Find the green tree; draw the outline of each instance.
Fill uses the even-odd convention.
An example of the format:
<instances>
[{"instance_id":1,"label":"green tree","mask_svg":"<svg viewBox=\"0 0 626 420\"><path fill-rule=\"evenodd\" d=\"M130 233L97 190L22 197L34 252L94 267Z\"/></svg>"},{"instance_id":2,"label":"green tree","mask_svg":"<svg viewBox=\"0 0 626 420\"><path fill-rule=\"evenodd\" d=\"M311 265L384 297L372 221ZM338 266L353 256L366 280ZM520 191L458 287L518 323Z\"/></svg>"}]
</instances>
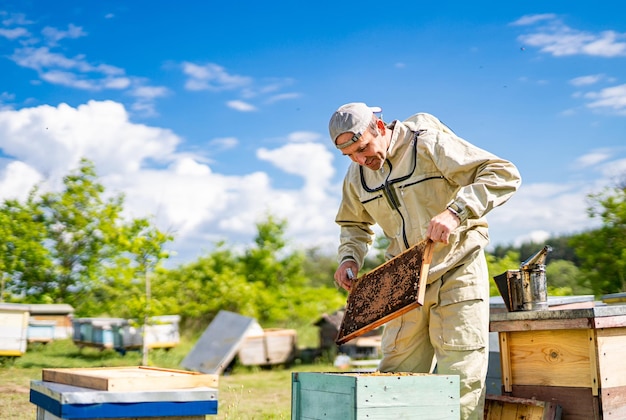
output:
<instances>
[{"instance_id":1,"label":"green tree","mask_svg":"<svg viewBox=\"0 0 626 420\"><path fill-rule=\"evenodd\" d=\"M305 257L303 263L304 274L307 279L307 285L313 287L334 287L334 272L336 271L337 265L336 253L332 253L326 252L318 247L314 247L305 250Z\"/></svg>"},{"instance_id":2,"label":"green tree","mask_svg":"<svg viewBox=\"0 0 626 420\"><path fill-rule=\"evenodd\" d=\"M154 279L160 285L154 288L164 306L181 315L184 324L199 329L205 327L221 309L256 318L263 327L295 328L313 323L325 312L335 311L345 304L345 295L332 285L324 285L307 278L305 272L305 253L296 249L290 249L284 237L287 223L269 216L266 220L257 224L257 235L252 246L239 255L228 249L224 242L218 243L214 251L196 261L168 271Z\"/></svg>"},{"instance_id":3,"label":"green tree","mask_svg":"<svg viewBox=\"0 0 626 420\"><path fill-rule=\"evenodd\" d=\"M490 282L490 296L500 296L500 293L494 280L495 277L509 270L518 270L520 266L519 254L517 252L509 250L503 257L497 257L490 253L486 253L486 257Z\"/></svg>"},{"instance_id":4,"label":"green tree","mask_svg":"<svg viewBox=\"0 0 626 420\"><path fill-rule=\"evenodd\" d=\"M592 218L601 218L602 226L598 229L582 233L573 237L571 243L581 261L581 270L591 288L596 296L624 291L626 279L626 185L613 188L608 188L599 193L590 195L591 204L588 209L588 215Z\"/></svg>"},{"instance_id":5,"label":"green tree","mask_svg":"<svg viewBox=\"0 0 626 420\"><path fill-rule=\"evenodd\" d=\"M123 309L136 315L143 315L148 304L144 292L129 295L130 284L140 284L143 289L146 281L162 259L168 257L162 246L172 238L156 229L147 219L122 220L124 195L119 194L105 200L103 186L98 180L93 163L83 158L78 168L63 178L63 190L39 195L37 186L30 193L27 201L23 204L13 200L6 200L0 207L0 230L3 240L0 246L0 269L6 288L13 298L32 303L66 303L74 306L77 315L99 316L106 310L117 311ZM131 298L127 302L117 297ZM114 291L117 286L122 292Z\"/></svg>"},{"instance_id":6,"label":"green tree","mask_svg":"<svg viewBox=\"0 0 626 420\"><path fill-rule=\"evenodd\" d=\"M557 296L578 295L583 295L592 294L593 292L589 286L585 285L579 269L575 264L570 261L562 260L554 260L546 266L546 278L549 295Z\"/></svg>"},{"instance_id":7,"label":"green tree","mask_svg":"<svg viewBox=\"0 0 626 420\"><path fill-rule=\"evenodd\" d=\"M161 263L169 257L169 251L164 248L165 244L173 239L172 236L159 230L147 218L140 218L131 221L121 226L118 232L118 251L107 263L98 286L95 290L97 298L90 300L98 305L101 313L115 314L120 317L135 319L140 323L144 320L152 316L165 313L163 305L158 299L159 295L153 295L152 291L153 287L152 281L157 271L163 270Z\"/></svg>"},{"instance_id":8,"label":"green tree","mask_svg":"<svg viewBox=\"0 0 626 420\"><path fill-rule=\"evenodd\" d=\"M45 226L41 221L41 212L33 199L34 191L23 205L16 200L6 200L0 207L0 267L0 302L4 301L7 297L23 295L29 293L28 284L44 284L51 267L48 251L44 245L46 234ZM48 303L43 294L38 302Z\"/></svg>"},{"instance_id":9,"label":"green tree","mask_svg":"<svg viewBox=\"0 0 626 420\"><path fill-rule=\"evenodd\" d=\"M42 195L39 204L43 222L46 227L46 246L49 251L53 264L52 271L44 281L36 283L29 279L29 289L48 295L53 302L63 302L78 307L89 297L92 290L97 285L107 266L107 261L119 252L118 241L123 200L123 196L118 195L107 200L103 199L104 187L98 181L94 166L90 161L83 159L78 169L63 178L64 189L60 192L50 192Z\"/></svg>"},{"instance_id":10,"label":"green tree","mask_svg":"<svg viewBox=\"0 0 626 420\"><path fill-rule=\"evenodd\" d=\"M224 241L216 243L214 251L191 262L158 274L154 279L154 297L164 309L165 313L172 313L181 315L183 325L194 331L202 330L217 314L221 310L225 310L246 316L257 317L256 296L259 292L260 284L249 283L238 256L227 248Z\"/></svg>"}]
</instances>

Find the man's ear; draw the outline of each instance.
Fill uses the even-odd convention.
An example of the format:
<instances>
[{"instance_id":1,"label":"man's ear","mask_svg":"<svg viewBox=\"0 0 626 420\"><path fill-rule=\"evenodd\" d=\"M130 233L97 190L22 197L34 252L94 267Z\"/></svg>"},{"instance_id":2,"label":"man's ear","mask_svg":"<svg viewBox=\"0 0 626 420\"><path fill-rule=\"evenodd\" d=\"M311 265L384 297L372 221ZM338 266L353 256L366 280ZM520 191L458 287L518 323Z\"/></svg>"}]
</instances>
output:
<instances>
[{"instance_id":1,"label":"man's ear","mask_svg":"<svg viewBox=\"0 0 626 420\"><path fill-rule=\"evenodd\" d=\"M381 119L377 119L376 124L377 127L381 134L381 135L385 135L386 127L385 123Z\"/></svg>"}]
</instances>

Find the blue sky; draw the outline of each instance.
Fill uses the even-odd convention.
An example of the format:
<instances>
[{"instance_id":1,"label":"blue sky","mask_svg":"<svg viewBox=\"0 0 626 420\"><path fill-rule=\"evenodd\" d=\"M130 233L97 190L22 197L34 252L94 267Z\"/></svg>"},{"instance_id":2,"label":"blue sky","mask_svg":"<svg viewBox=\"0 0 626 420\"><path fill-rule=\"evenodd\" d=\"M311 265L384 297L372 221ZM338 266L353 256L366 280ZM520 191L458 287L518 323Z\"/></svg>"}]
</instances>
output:
<instances>
[{"instance_id":1,"label":"blue sky","mask_svg":"<svg viewBox=\"0 0 626 420\"><path fill-rule=\"evenodd\" d=\"M124 193L128 217L153 217L158 226L175 234L172 264L192 260L221 240L245 247L256 233L255 225L269 213L289 221L288 239L296 246L319 246L334 253L339 232L333 220L340 198L340 183L349 161L333 148L327 133L327 123L332 111L345 102L362 101L382 107L384 120L403 119L417 112L431 112L468 141L516 163L524 177L521 189L507 204L489 214L492 244L518 243L531 238L549 242L548 236L576 232L595 226L585 213L587 194L615 184L626 171L626 3L593 7L581 2L468 2L364 1L273 2L61 1L3 1L0 13L0 199L21 198L37 183L52 191L83 156L92 160L108 193Z\"/></svg>"}]
</instances>

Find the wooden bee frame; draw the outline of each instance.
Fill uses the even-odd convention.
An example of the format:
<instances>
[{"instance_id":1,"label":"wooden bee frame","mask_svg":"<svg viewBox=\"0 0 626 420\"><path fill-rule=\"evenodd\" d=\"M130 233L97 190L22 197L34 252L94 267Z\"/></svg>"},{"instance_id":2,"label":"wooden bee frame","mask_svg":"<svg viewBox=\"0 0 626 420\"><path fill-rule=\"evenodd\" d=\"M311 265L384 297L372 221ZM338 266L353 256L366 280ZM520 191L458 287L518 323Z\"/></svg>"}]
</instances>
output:
<instances>
[{"instance_id":1,"label":"wooden bee frame","mask_svg":"<svg viewBox=\"0 0 626 420\"><path fill-rule=\"evenodd\" d=\"M346 308L336 342L339 346L423 304L426 284L433 251L433 243L429 238L422 241L353 282L352 288L348 296Z\"/></svg>"}]
</instances>

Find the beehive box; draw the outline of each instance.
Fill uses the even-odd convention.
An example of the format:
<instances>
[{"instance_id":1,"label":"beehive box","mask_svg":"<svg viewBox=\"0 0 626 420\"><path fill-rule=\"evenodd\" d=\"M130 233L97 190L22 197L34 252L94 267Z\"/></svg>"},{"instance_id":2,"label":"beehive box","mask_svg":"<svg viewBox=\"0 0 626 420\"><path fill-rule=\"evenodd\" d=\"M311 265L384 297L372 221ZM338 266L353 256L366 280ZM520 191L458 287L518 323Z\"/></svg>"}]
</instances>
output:
<instances>
[{"instance_id":1,"label":"beehive box","mask_svg":"<svg viewBox=\"0 0 626 420\"><path fill-rule=\"evenodd\" d=\"M0 304L0 356L21 356L26 352L27 346L27 337L29 317L28 305L12 304Z\"/></svg>"},{"instance_id":2,"label":"beehive box","mask_svg":"<svg viewBox=\"0 0 626 420\"><path fill-rule=\"evenodd\" d=\"M28 342L39 342L44 343L53 342L55 335L55 331L56 321L52 320L40 320L30 319L27 332Z\"/></svg>"},{"instance_id":3,"label":"beehive box","mask_svg":"<svg viewBox=\"0 0 626 420\"><path fill-rule=\"evenodd\" d=\"M460 407L459 396L460 392L459 377L455 375L414 374L402 373L334 373L294 372L292 376L292 420L365 419L422 418L426 419L455 420L460 419Z\"/></svg>"},{"instance_id":4,"label":"beehive box","mask_svg":"<svg viewBox=\"0 0 626 420\"><path fill-rule=\"evenodd\" d=\"M626 369L626 360L623 355L626 344L626 305L609 305L583 309L528 311L490 314L490 330L499 334L503 390L509 396L550 401L561 405L564 419L573 420L622 420L626 418L626 377L623 373Z\"/></svg>"},{"instance_id":5,"label":"beehive box","mask_svg":"<svg viewBox=\"0 0 626 420\"><path fill-rule=\"evenodd\" d=\"M535 399L529 399L487 394L485 403L484 420L561 420L562 409L558 404L547 401L539 401Z\"/></svg>"},{"instance_id":6,"label":"beehive box","mask_svg":"<svg viewBox=\"0 0 626 420\"><path fill-rule=\"evenodd\" d=\"M45 381L99 390L118 392L140 390L145 391L169 389L181 389L199 387L217 387L219 377L216 375L170 369L143 366L131 367L93 368L46 368L42 370L42 380Z\"/></svg>"},{"instance_id":7,"label":"beehive box","mask_svg":"<svg viewBox=\"0 0 626 420\"><path fill-rule=\"evenodd\" d=\"M238 353L239 360L244 365L267 365L289 363L294 360L297 350L297 335L296 330L290 329L265 329L259 334L248 335L243 342Z\"/></svg>"}]
</instances>

